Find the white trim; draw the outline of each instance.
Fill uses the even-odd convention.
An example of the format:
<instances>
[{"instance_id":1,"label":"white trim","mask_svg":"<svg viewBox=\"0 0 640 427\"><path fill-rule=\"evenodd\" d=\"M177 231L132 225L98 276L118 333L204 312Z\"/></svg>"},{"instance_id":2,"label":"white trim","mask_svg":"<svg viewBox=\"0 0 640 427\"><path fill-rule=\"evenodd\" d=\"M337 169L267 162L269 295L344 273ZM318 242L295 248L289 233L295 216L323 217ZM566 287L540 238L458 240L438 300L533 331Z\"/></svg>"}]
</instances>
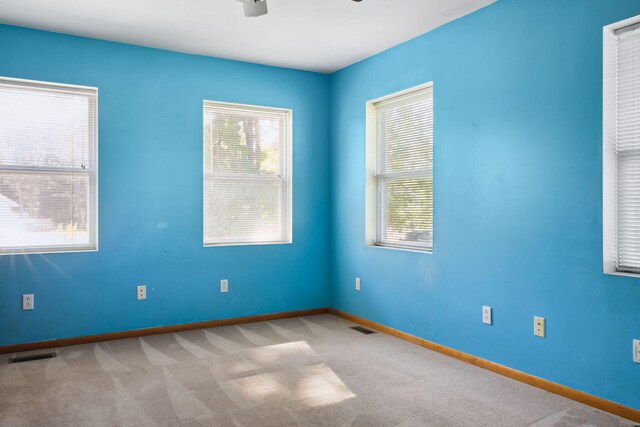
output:
<instances>
[{"instance_id":1,"label":"white trim","mask_svg":"<svg viewBox=\"0 0 640 427\"><path fill-rule=\"evenodd\" d=\"M405 247L393 245L373 244L367 246L370 248L377 248L389 250L401 251L406 252L410 252L422 254L433 254L433 249L418 249L411 247Z\"/></svg>"},{"instance_id":2,"label":"white trim","mask_svg":"<svg viewBox=\"0 0 640 427\"><path fill-rule=\"evenodd\" d=\"M10 248L4 249L0 251L0 256L8 256L31 255L60 254L58 253L75 253L98 252L98 248L90 246L79 246L77 247L58 247L58 249L32 247L32 248L26 250L15 248Z\"/></svg>"},{"instance_id":3,"label":"white trim","mask_svg":"<svg viewBox=\"0 0 640 427\"><path fill-rule=\"evenodd\" d=\"M31 166L6 166L0 165L0 172L23 173L49 173L56 174L54 173L63 174L85 174L90 175L96 172L94 169L70 168L43 167Z\"/></svg>"},{"instance_id":4,"label":"white trim","mask_svg":"<svg viewBox=\"0 0 640 427\"><path fill-rule=\"evenodd\" d=\"M374 105L376 101L370 101L366 103L366 167L365 222L365 245L372 247L380 247L376 245L377 233L377 180L375 175L376 169L377 137L376 139L377 119L376 109Z\"/></svg>"},{"instance_id":5,"label":"white trim","mask_svg":"<svg viewBox=\"0 0 640 427\"><path fill-rule=\"evenodd\" d=\"M5 77L0 77L0 84L17 86L22 88L29 87L64 92L68 93L90 95L97 94L98 90L97 87L77 85L44 81Z\"/></svg>"},{"instance_id":6,"label":"white trim","mask_svg":"<svg viewBox=\"0 0 640 427\"><path fill-rule=\"evenodd\" d=\"M227 102L211 100L203 99L203 109L205 105L216 106L220 106L224 108L254 111L258 110L271 113L279 111L292 116L293 110L286 108L247 104Z\"/></svg>"},{"instance_id":7,"label":"white trim","mask_svg":"<svg viewBox=\"0 0 640 427\"><path fill-rule=\"evenodd\" d=\"M617 165L615 150L615 37L614 32L618 24L603 27L603 125L602 166L603 206L603 272L607 274L616 274L616 263L617 255L616 244L616 220L615 216L616 194L616 185L615 180Z\"/></svg>"},{"instance_id":8,"label":"white trim","mask_svg":"<svg viewBox=\"0 0 640 427\"><path fill-rule=\"evenodd\" d=\"M613 271L609 272L603 271L604 274L616 276L627 277L639 278L640 276L640 274L633 273L629 272L619 271Z\"/></svg>"},{"instance_id":9,"label":"white trim","mask_svg":"<svg viewBox=\"0 0 640 427\"><path fill-rule=\"evenodd\" d=\"M94 214L95 218L95 243L94 241L95 251L99 251L99 109L98 111L99 103L99 90L96 86L95 88L94 106L95 115L94 120L95 131L93 135L95 139L95 182L95 210Z\"/></svg>"},{"instance_id":10,"label":"white trim","mask_svg":"<svg viewBox=\"0 0 640 427\"><path fill-rule=\"evenodd\" d=\"M210 179L221 179L228 180L249 181L254 180L279 182L286 178L286 176L274 175L245 174L217 173L210 173L206 172L208 173L204 173L204 177Z\"/></svg>"},{"instance_id":11,"label":"white trim","mask_svg":"<svg viewBox=\"0 0 640 427\"><path fill-rule=\"evenodd\" d=\"M267 241L263 242L232 242L216 243L204 244L203 247L222 247L243 246L250 246L273 245L288 245L294 243L291 241Z\"/></svg>"},{"instance_id":12,"label":"white trim","mask_svg":"<svg viewBox=\"0 0 640 427\"><path fill-rule=\"evenodd\" d=\"M285 148L286 150L286 163L287 193L286 208L287 206L287 230L286 241L282 242L282 244L289 244L293 243L293 163L293 109L287 109L285 110L288 114L288 120L286 132L287 143Z\"/></svg>"},{"instance_id":13,"label":"white trim","mask_svg":"<svg viewBox=\"0 0 640 427\"><path fill-rule=\"evenodd\" d=\"M396 92L371 100L367 101L367 105L371 105L374 106L383 102L390 100L394 98L402 97L405 95L424 90L424 89L433 88L434 84L432 80L431 82L424 83L419 85Z\"/></svg>"}]
</instances>

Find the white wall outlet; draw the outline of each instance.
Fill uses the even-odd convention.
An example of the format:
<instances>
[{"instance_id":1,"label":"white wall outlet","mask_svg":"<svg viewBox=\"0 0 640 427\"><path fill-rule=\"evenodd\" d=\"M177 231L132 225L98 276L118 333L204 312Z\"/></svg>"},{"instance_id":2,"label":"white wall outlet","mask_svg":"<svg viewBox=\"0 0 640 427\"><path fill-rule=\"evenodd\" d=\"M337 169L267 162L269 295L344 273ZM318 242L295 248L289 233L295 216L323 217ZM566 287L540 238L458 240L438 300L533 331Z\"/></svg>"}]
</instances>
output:
<instances>
[{"instance_id":1,"label":"white wall outlet","mask_svg":"<svg viewBox=\"0 0 640 427\"><path fill-rule=\"evenodd\" d=\"M146 285L140 285L138 286L137 287L137 300L146 300L147 296L146 295Z\"/></svg>"},{"instance_id":2,"label":"white wall outlet","mask_svg":"<svg viewBox=\"0 0 640 427\"><path fill-rule=\"evenodd\" d=\"M33 310L34 308L34 294L23 294L22 297L22 310Z\"/></svg>"},{"instance_id":3,"label":"white wall outlet","mask_svg":"<svg viewBox=\"0 0 640 427\"><path fill-rule=\"evenodd\" d=\"M358 277L356 277L355 280L355 289L356 291L360 291L361 289L361 279Z\"/></svg>"},{"instance_id":4,"label":"white wall outlet","mask_svg":"<svg viewBox=\"0 0 640 427\"><path fill-rule=\"evenodd\" d=\"M633 361L636 363L640 363L640 339L634 339L633 342Z\"/></svg>"},{"instance_id":5,"label":"white wall outlet","mask_svg":"<svg viewBox=\"0 0 640 427\"><path fill-rule=\"evenodd\" d=\"M483 306L482 309L482 319L483 323L488 325L492 325L492 308L487 306Z\"/></svg>"},{"instance_id":6,"label":"white wall outlet","mask_svg":"<svg viewBox=\"0 0 640 427\"><path fill-rule=\"evenodd\" d=\"M534 317L534 335L545 339L546 331L545 319L541 317L535 316Z\"/></svg>"},{"instance_id":7,"label":"white wall outlet","mask_svg":"<svg viewBox=\"0 0 640 427\"><path fill-rule=\"evenodd\" d=\"M220 292L223 293L227 293L228 291L228 279L223 279L221 280L220 281Z\"/></svg>"}]
</instances>

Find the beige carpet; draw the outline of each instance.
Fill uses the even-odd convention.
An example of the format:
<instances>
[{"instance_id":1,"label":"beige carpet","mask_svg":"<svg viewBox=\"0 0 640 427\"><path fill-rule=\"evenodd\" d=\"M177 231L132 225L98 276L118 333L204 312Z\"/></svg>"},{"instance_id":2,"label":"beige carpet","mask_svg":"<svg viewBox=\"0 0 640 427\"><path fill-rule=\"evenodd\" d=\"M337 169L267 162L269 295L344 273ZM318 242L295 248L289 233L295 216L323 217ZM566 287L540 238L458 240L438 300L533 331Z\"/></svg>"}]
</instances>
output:
<instances>
[{"instance_id":1,"label":"beige carpet","mask_svg":"<svg viewBox=\"0 0 640 427\"><path fill-rule=\"evenodd\" d=\"M58 358L9 365L5 355L0 363L0 426L13 426L365 426L622 426L635 424L614 416L441 355L380 333L365 335L350 329L351 323L330 315L322 315L114 341L58 349Z\"/></svg>"}]
</instances>

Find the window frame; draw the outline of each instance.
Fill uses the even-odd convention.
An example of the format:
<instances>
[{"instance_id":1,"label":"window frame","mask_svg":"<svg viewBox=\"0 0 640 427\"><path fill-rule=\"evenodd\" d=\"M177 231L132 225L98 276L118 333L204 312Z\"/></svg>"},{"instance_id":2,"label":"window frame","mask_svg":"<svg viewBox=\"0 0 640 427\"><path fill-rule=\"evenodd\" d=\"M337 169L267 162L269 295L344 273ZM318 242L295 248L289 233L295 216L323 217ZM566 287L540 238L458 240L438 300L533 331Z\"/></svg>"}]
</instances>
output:
<instances>
[{"instance_id":1,"label":"window frame","mask_svg":"<svg viewBox=\"0 0 640 427\"><path fill-rule=\"evenodd\" d=\"M293 182L293 163L292 159L293 145L293 109L249 104L227 102L204 99L202 106L203 127L202 131L203 165L202 189L203 199L203 240L203 247L251 246L258 245L284 245L293 243L293 208L292 204ZM284 132L285 140L284 149L279 150L281 163L281 175L278 180L272 176L255 174L246 175L230 173L217 174L219 178L255 179L257 181L280 181L286 190L286 195L281 202L281 208L286 213L282 219L282 226L287 228L283 234L284 240L268 241L239 240L235 241L209 243L206 241L205 228L206 223L204 207L204 199L206 195L205 183L207 179L215 179L213 173L207 173L205 169L205 157L206 131L204 123L207 105L218 108L240 110L284 113L287 117L286 128Z\"/></svg>"},{"instance_id":2,"label":"window frame","mask_svg":"<svg viewBox=\"0 0 640 427\"><path fill-rule=\"evenodd\" d=\"M377 171L377 105L397 98L401 101L420 92L430 90L432 99L434 102L434 83L432 81L380 97L366 102L366 183L365 206L365 243L368 247L389 249L426 254L432 254L434 246L434 226L432 226L430 237L431 245L426 247L411 243L404 245L383 242L379 237L381 224L378 217L379 193L379 175ZM415 171L391 172L397 178L415 176ZM429 170L433 186L434 180L434 159ZM435 202L435 186L434 184L431 206L435 218L434 206ZM435 157L435 136L432 134L432 149Z\"/></svg>"},{"instance_id":3,"label":"window frame","mask_svg":"<svg viewBox=\"0 0 640 427\"><path fill-rule=\"evenodd\" d=\"M66 246L54 246L48 245L0 248L0 256L14 255L95 252L99 251L99 118L99 91L98 87L78 85L26 79L14 78L0 76L0 84L24 87L36 90L40 89L50 92L58 92L74 94L81 94L89 97L93 105L93 115L89 114L89 143L94 145L93 156L94 169L42 167L34 166L0 166L0 172L28 174L43 174L50 175L73 174L83 174L93 176L94 188L91 188L91 179L89 179L89 194L93 189L94 199L93 205L89 196L87 220L93 222L93 227L88 223L89 237L90 243L86 245Z\"/></svg>"},{"instance_id":4,"label":"window frame","mask_svg":"<svg viewBox=\"0 0 640 427\"><path fill-rule=\"evenodd\" d=\"M618 267L618 240L619 236L617 215L618 191L618 157L616 149L616 82L617 78L616 67L616 55L617 31L623 28L640 25L640 15L603 27L603 131L602 154L602 203L603 225L602 233L603 241L603 261L602 268L604 274L634 277L640 277L640 273L631 272Z\"/></svg>"}]
</instances>

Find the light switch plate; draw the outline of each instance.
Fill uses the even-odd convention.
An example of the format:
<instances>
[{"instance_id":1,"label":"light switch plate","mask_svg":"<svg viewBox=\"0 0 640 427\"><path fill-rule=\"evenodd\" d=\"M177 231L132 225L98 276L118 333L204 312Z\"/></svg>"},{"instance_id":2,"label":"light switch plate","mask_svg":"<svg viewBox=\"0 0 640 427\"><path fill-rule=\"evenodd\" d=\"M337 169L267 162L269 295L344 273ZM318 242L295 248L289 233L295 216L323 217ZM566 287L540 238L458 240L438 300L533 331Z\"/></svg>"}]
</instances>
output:
<instances>
[{"instance_id":1,"label":"light switch plate","mask_svg":"<svg viewBox=\"0 0 640 427\"><path fill-rule=\"evenodd\" d=\"M358 277L356 277L355 282L355 289L356 291L360 291L361 289L361 279Z\"/></svg>"},{"instance_id":2,"label":"light switch plate","mask_svg":"<svg viewBox=\"0 0 640 427\"><path fill-rule=\"evenodd\" d=\"M228 279L223 279L221 280L220 281L220 292L223 293L227 293L228 291Z\"/></svg>"},{"instance_id":3,"label":"light switch plate","mask_svg":"<svg viewBox=\"0 0 640 427\"><path fill-rule=\"evenodd\" d=\"M635 363L640 363L640 339L634 339L633 342L633 354L634 358L633 359Z\"/></svg>"}]
</instances>

